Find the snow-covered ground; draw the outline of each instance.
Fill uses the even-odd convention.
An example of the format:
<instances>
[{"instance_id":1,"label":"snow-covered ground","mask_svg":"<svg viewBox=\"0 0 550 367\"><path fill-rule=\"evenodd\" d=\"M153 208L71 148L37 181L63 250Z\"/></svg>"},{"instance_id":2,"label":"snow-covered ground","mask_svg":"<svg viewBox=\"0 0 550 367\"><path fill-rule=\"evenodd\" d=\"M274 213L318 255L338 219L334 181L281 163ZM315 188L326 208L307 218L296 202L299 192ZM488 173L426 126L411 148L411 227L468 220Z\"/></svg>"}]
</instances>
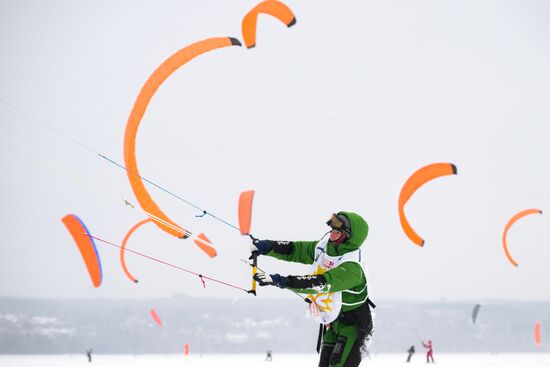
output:
<instances>
[{"instance_id":1,"label":"snow-covered ground","mask_svg":"<svg viewBox=\"0 0 550 367\"><path fill-rule=\"evenodd\" d=\"M0 366L5 367L67 367L82 366L123 367L127 366L136 367L146 366L151 367L180 367L185 366L200 367L221 366L225 367L262 366L276 367L274 366L295 367L317 366L317 355L311 354L275 354L272 362L265 362L265 355L255 354L244 354L197 355L186 356L180 355L94 355L92 364L89 364L84 353L80 355L54 355L12 356L6 355L0 356ZM436 354L436 366L441 367L543 367L550 367L550 354ZM424 354L418 354L414 356L411 363L405 363L406 354L380 354L365 360L360 366L376 366L380 367L399 366L416 366L425 365Z\"/></svg>"}]
</instances>

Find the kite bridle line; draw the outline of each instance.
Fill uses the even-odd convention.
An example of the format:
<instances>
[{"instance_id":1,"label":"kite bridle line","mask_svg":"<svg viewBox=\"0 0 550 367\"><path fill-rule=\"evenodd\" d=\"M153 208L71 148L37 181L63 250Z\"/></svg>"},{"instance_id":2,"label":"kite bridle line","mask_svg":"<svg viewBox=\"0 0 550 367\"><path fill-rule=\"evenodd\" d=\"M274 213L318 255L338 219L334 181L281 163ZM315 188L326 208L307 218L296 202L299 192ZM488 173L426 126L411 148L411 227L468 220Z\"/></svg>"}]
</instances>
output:
<instances>
[{"instance_id":1,"label":"kite bridle line","mask_svg":"<svg viewBox=\"0 0 550 367\"><path fill-rule=\"evenodd\" d=\"M246 292L255 296L256 296L256 282L254 276L257 272L257 251L252 252L252 264L248 263L252 268L252 284L251 289ZM176 231L191 237L192 233L175 226L163 220L144 210L142 210L151 220L160 222L171 228ZM194 240L203 244L207 246L212 246L212 244L204 240L198 236L194 236ZM250 234L247 235L252 239L253 243L256 243L258 240ZM294 292L295 293L301 297L298 293ZM125 247L124 250L128 250ZM304 298L307 302L308 300Z\"/></svg>"},{"instance_id":2,"label":"kite bridle line","mask_svg":"<svg viewBox=\"0 0 550 367\"><path fill-rule=\"evenodd\" d=\"M243 288L227 282L222 281L216 278L213 278L167 262L143 253L125 248L122 250L145 258L187 273L198 276L205 288L205 279L233 288L244 291L248 294L255 294L255 286L250 290ZM122 249L122 246L116 244L93 235L83 233L83 235L90 238L117 248ZM239 259L253 268L254 274L259 270L260 272L265 273L265 271L257 266L257 262L250 263L243 259ZM293 293L304 300L307 303L311 303L312 301L293 290L288 289ZM253 252L254 259L257 259L257 252ZM254 237L250 237L257 241Z\"/></svg>"},{"instance_id":3,"label":"kite bridle line","mask_svg":"<svg viewBox=\"0 0 550 367\"><path fill-rule=\"evenodd\" d=\"M143 176L138 173L128 169L123 165L99 153L94 153L107 161L131 174L136 176L140 178L144 181L164 192L175 198L196 209L202 212L201 214L195 215L195 217L203 217L207 215L239 231L239 228L215 215L205 210L189 201L178 195L168 190Z\"/></svg>"},{"instance_id":4,"label":"kite bridle line","mask_svg":"<svg viewBox=\"0 0 550 367\"><path fill-rule=\"evenodd\" d=\"M184 272L194 275L198 276L202 283L205 288L204 279L208 280L230 287L241 290L248 293L246 289L227 282L222 281L218 279L210 277L176 265L167 262L143 253L133 250L126 248L123 250L131 253L148 259ZM120 249L123 247L114 243L100 238L96 236L85 233L83 235L93 239Z\"/></svg>"},{"instance_id":5,"label":"kite bridle line","mask_svg":"<svg viewBox=\"0 0 550 367\"><path fill-rule=\"evenodd\" d=\"M208 276L202 274L167 262L143 253L126 248L122 250L140 256L159 263L190 274L198 276L205 288L205 284L204 280L208 280L249 293L248 290L239 286ZM37 214L8 204L4 202L0 201L0 205L8 208L36 218L46 222L54 226L58 226L58 222L53 220L50 218L41 216ZM121 249L122 246L93 235L84 232L82 235L86 237L91 238L105 244ZM247 262L247 264L251 266L251 264Z\"/></svg>"},{"instance_id":6,"label":"kite bridle line","mask_svg":"<svg viewBox=\"0 0 550 367\"><path fill-rule=\"evenodd\" d=\"M0 103L22 115L28 119L47 128L52 131L83 149L124 170L129 173L138 177L144 181L184 203L202 212L202 213L196 217L203 217L207 215L239 231L239 228L225 220L200 207L156 183L142 176L138 173L128 169L123 165L106 156L55 128L43 121L36 118L15 106L1 99L0 98ZM181 233L181 230L177 231ZM129 202L123 200L127 203Z\"/></svg>"},{"instance_id":7,"label":"kite bridle line","mask_svg":"<svg viewBox=\"0 0 550 367\"><path fill-rule=\"evenodd\" d=\"M252 267L252 282L251 289L246 291L249 294L257 295L256 291L257 283L254 277L257 273L259 271L263 273L267 273L265 271L257 266L258 260L258 251L252 251L252 264L243 259L239 259L248 265ZM182 229L174 226L171 224L143 210L144 213L148 216L154 221L159 221L159 222L168 226L176 231L190 235L191 235L191 232ZM312 303L311 299L303 296L297 292L291 289L288 289L293 293L304 300L307 304ZM252 235L253 234L248 233L247 236L251 239L254 246L259 240ZM195 240L200 242L206 245L213 245L206 241L205 241L198 237L195 237L194 241ZM133 250L127 250L131 252Z\"/></svg>"}]
</instances>

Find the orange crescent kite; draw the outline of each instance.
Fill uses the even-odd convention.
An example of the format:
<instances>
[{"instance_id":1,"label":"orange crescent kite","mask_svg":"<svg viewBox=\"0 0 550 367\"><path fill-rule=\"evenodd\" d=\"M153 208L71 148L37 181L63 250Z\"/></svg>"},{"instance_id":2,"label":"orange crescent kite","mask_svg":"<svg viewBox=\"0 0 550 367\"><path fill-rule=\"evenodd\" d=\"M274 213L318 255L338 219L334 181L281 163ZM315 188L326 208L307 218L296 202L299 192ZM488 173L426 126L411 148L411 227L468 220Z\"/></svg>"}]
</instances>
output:
<instances>
[{"instance_id":1,"label":"orange crescent kite","mask_svg":"<svg viewBox=\"0 0 550 367\"><path fill-rule=\"evenodd\" d=\"M427 182L439 177L447 175L452 175L457 174L457 169L455 165L450 163L434 163L421 168L411 175L402 188L399 196L398 207L399 216L402 228L409 239L419 246L424 246L424 241L414 230L409 223L404 212L404 206L415 192L419 188Z\"/></svg>"},{"instance_id":2,"label":"orange crescent kite","mask_svg":"<svg viewBox=\"0 0 550 367\"><path fill-rule=\"evenodd\" d=\"M120 248L120 261L123 268L125 274L132 282L137 283L138 283L138 281L129 271L127 267L125 262L125 258L126 248L127 242L131 236L138 228L144 224L152 221L152 219L148 218L139 222L132 227L131 228L126 234L123 240L122 244Z\"/></svg>"},{"instance_id":3,"label":"orange crescent kite","mask_svg":"<svg viewBox=\"0 0 550 367\"><path fill-rule=\"evenodd\" d=\"M279 1L273 0L267 0L260 3L247 13L243 19L242 24L242 32L244 41L247 48L253 48L256 44L256 32L258 15L261 13L270 15L278 19L288 27L290 27L296 24L296 19L293 13L288 6Z\"/></svg>"},{"instance_id":4,"label":"orange crescent kite","mask_svg":"<svg viewBox=\"0 0 550 367\"><path fill-rule=\"evenodd\" d=\"M148 218L141 221L136 224L128 231L123 240L122 244L120 248L120 261L124 271L125 275L134 283L138 283L138 281L129 271L126 264L125 260L126 246L129 239L136 230L144 224L154 221L150 218ZM217 256L217 251L212 247L209 239L201 232L194 241L195 244L205 252L208 256L213 257Z\"/></svg>"},{"instance_id":5,"label":"orange crescent kite","mask_svg":"<svg viewBox=\"0 0 550 367\"><path fill-rule=\"evenodd\" d=\"M517 267L518 263L513 259L509 252L507 242L507 235L509 230L515 222L516 222L520 219L528 215L533 214L542 214L542 211L539 209L527 209L518 213L511 218L506 225L503 232L502 237L503 248L508 259L511 264Z\"/></svg>"},{"instance_id":6,"label":"orange crescent kite","mask_svg":"<svg viewBox=\"0 0 550 367\"><path fill-rule=\"evenodd\" d=\"M138 169L136 157L136 138L139 125L146 111L148 105L157 90L167 78L182 66L194 58L204 53L220 48L231 46L240 46L241 44L237 39L229 37L222 37L218 38L210 38L192 44L178 51L163 62L150 76L138 94L127 122L124 139L124 158L127 175L134 193L143 210L154 220L155 224L168 233L180 238L187 238L189 233L166 216L159 207L153 200L146 189Z\"/></svg>"},{"instance_id":7,"label":"orange crescent kite","mask_svg":"<svg viewBox=\"0 0 550 367\"><path fill-rule=\"evenodd\" d=\"M101 285L102 279L102 271L100 259L94 241L84 223L74 214L68 214L61 219L73 238L81 254L93 285L97 288Z\"/></svg>"}]
</instances>

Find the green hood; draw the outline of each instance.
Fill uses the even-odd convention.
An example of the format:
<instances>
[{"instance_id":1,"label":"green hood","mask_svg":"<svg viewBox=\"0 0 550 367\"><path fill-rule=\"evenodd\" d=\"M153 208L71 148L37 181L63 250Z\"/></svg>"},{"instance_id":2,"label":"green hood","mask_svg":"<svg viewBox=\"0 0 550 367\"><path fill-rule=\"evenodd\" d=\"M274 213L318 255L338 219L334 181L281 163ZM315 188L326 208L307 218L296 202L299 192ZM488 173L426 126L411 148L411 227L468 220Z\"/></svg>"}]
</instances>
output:
<instances>
[{"instance_id":1,"label":"green hood","mask_svg":"<svg viewBox=\"0 0 550 367\"><path fill-rule=\"evenodd\" d=\"M348 219L350 223L351 231L351 238L344 242L340 244L334 244L331 242L329 242L327 250L328 254L331 256L343 255L344 254L358 249L363 243L367 237L369 228L367 222L359 215L355 213L351 212L346 212L342 211L337 213L338 214L345 215Z\"/></svg>"}]
</instances>

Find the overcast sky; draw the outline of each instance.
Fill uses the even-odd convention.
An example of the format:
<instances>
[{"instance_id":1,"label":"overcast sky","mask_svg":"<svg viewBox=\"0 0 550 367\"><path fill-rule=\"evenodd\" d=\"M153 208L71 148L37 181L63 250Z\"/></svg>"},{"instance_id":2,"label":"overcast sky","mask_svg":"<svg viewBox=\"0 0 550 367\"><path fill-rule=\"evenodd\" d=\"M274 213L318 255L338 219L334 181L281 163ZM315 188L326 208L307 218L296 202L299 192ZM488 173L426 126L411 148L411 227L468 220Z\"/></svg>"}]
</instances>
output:
<instances>
[{"instance_id":1,"label":"overcast sky","mask_svg":"<svg viewBox=\"0 0 550 367\"><path fill-rule=\"evenodd\" d=\"M236 225L239 192L256 189L252 231L259 238L290 240L316 240L328 230L324 223L333 211L357 211L369 222L370 232L364 246L371 298L480 300L485 299L550 300L550 217L546 214L524 218L509 234L509 248L520 267L511 267L502 250L501 233L510 216L525 208L550 209L550 21L549 1L290 1L285 2L294 11L298 24L288 29L268 15L259 19L256 49L226 48L203 55L181 68L158 89L140 126L137 142L137 159L142 174L197 205ZM258 1L55 1L1 0L0 5L0 228L0 296L51 297L158 297L181 293L204 297L249 297L242 292L208 282L205 290L198 278L128 253L127 266L141 282L133 285L123 274L117 249L97 242L103 268L103 285L94 290L76 246L59 219L67 213L76 213L96 236L117 243L144 214L121 203L123 198L137 204L124 171L78 144L123 163L123 133L133 102L148 76L169 56L189 44L209 37L232 36L241 39L241 19ZM169 217L196 234L203 232L213 241L220 255L211 261L189 240L178 240L148 223L134 234L127 247L195 271L249 288L249 268L239 260L248 256L249 241L235 230L208 217L196 218L197 210L150 186L149 192ZM401 229L396 205L401 186L416 169L433 162L453 162L459 174L431 181L415 194L405 209L411 224L427 242L422 249L411 243ZM260 266L269 273L306 274L310 267L261 257ZM271 287L258 290L261 297L293 297L286 291ZM38 120L61 132L64 137L41 125Z\"/></svg>"}]
</instances>

